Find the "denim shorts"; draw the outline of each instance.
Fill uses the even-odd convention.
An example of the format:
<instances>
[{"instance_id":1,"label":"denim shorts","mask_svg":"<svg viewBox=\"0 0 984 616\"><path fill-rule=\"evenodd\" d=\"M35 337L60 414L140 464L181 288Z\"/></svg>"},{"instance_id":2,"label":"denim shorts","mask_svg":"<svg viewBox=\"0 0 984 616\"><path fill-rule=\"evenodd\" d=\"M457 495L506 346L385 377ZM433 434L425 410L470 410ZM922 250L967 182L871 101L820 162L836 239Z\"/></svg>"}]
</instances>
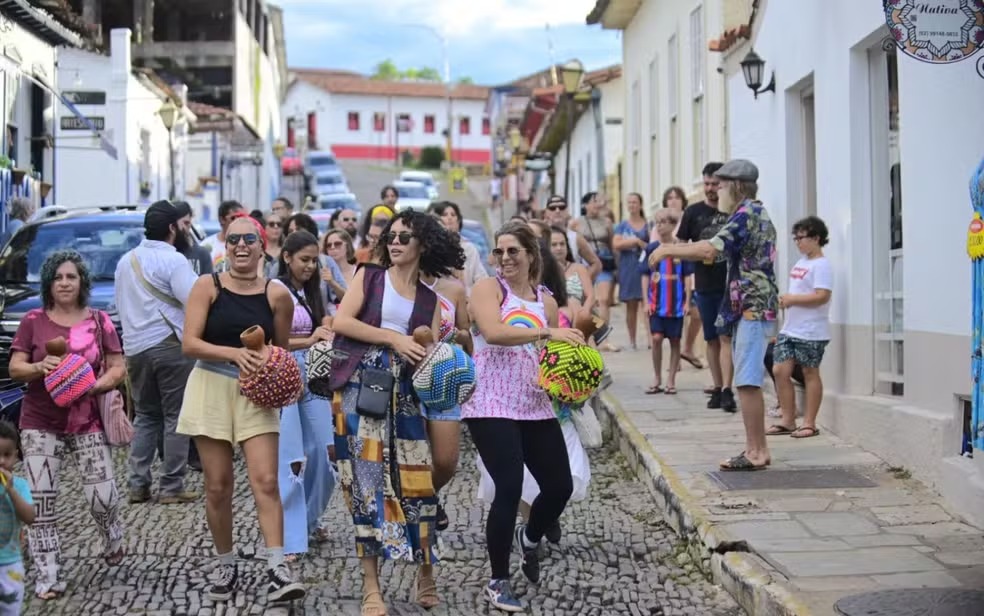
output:
<instances>
[{"instance_id":1,"label":"denim shorts","mask_svg":"<svg viewBox=\"0 0 984 616\"><path fill-rule=\"evenodd\" d=\"M806 340L779 333L775 344L773 360L775 364L792 361L801 366L808 368L819 368L828 340Z\"/></svg>"},{"instance_id":2,"label":"denim shorts","mask_svg":"<svg viewBox=\"0 0 984 616\"><path fill-rule=\"evenodd\" d=\"M693 297L695 301L701 318L704 340L709 342L715 340L723 334L722 330L715 326L715 322L719 314L724 295L720 293L694 292Z\"/></svg>"},{"instance_id":3,"label":"denim shorts","mask_svg":"<svg viewBox=\"0 0 984 616\"><path fill-rule=\"evenodd\" d=\"M422 404L420 406L422 416L428 421L461 421L461 408L459 404L446 411L442 412L434 411Z\"/></svg>"},{"instance_id":4,"label":"denim shorts","mask_svg":"<svg viewBox=\"0 0 984 616\"><path fill-rule=\"evenodd\" d=\"M595 284L604 283L604 282L613 283L615 279L614 276L614 272L610 271L600 271L595 280Z\"/></svg>"},{"instance_id":5,"label":"denim shorts","mask_svg":"<svg viewBox=\"0 0 984 616\"><path fill-rule=\"evenodd\" d=\"M651 334L661 333L666 338L672 340L678 340L682 337L684 317L663 317L654 314L649 316L649 324Z\"/></svg>"},{"instance_id":6,"label":"denim shorts","mask_svg":"<svg viewBox=\"0 0 984 616\"><path fill-rule=\"evenodd\" d=\"M732 341L732 357L734 368L734 387L754 387L761 388L766 375L765 358L768 347L772 339L775 335L776 325L775 321L741 319L734 325Z\"/></svg>"}]
</instances>

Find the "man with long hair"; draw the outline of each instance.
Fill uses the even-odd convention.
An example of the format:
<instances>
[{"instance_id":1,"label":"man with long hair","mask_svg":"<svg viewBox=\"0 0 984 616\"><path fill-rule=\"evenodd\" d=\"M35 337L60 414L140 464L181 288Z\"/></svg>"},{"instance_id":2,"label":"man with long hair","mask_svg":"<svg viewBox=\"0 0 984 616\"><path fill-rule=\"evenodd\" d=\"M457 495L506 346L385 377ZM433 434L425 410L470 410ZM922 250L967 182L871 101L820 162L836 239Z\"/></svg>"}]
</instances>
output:
<instances>
[{"instance_id":1,"label":"man with long hair","mask_svg":"<svg viewBox=\"0 0 984 616\"><path fill-rule=\"evenodd\" d=\"M714 175L719 181L719 208L731 216L714 237L694 243L662 245L652 253L649 260L650 266L668 257L694 261L714 260L723 254L727 261L726 294L715 325L732 336L734 379L746 433L746 446L742 453L722 462L720 468L727 471L764 470L771 462L765 433L765 412L762 386L765 376L764 358L770 339L774 336L779 300L774 268L775 256L776 230L763 205L756 200L758 189L758 168L747 160L735 159L723 165Z\"/></svg>"}]
</instances>

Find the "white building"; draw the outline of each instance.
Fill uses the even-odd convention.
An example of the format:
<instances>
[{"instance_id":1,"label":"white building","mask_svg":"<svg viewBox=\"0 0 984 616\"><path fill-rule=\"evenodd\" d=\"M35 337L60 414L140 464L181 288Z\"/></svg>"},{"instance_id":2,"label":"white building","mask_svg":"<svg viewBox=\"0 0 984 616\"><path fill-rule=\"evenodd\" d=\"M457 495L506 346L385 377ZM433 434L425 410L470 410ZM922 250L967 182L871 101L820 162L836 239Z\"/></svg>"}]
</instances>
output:
<instances>
[{"instance_id":1,"label":"white building","mask_svg":"<svg viewBox=\"0 0 984 616\"><path fill-rule=\"evenodd\" d=\"M409 151L418 157L421 149L428 146L446 148L449 111L446 86L438 83L376 80L344 71L309 69L291 69L291 80L282 107L282 117L292 123L293 136L288 132L287 145L300 151L331 150L340 160L398 161L398 152ZM481 86L458 84L451 91L450 105L452 161L466 164L486 164L490 161L491 143L489 120L485 110L489 89Z\"/></svg>"},{"instance_id":2,"label":"white building","mask_svg":"<svg viewBox=\"0 0 984 616\"><path fill-rule=\"evenodd\" d=\"M833 335L822 366L826 392L819 420L823 427L897 465L937 488L968 519L984 525L984 451L975 450L973 459L961 455L970 390L971 272L965 246L972 211L968 194L970 176L982 158L984 80L976 67L982 56L945 65L919 61L895 49L880 3L849 0L770 0L754 22L750 44L765 62L765 85L774 71L775 91L752 96L737 64L751 48L748 42L732 48L722 57L727 71L731 156L750 159L760 167L760 194L779 231L780 287L797 255L789 236L792 223L810 213L825 219L832 233L826 252L836 268L832 308Z\"/></svg>"},{"instance_id":3,"label":"white building","mask_svg":"<svg viewBox=\"0 0 984 616\"><path fill-rule=\"evenodd\" d=\"M13 196L30 197L38 206L51 201L55 194L51 190L55 175L53 155L57 132L52 123L58 103L56 65L57 50L60 46L77 47L83 43L83 37L46 14L25 3L6 3L0 11L0 121L0 207L0 227L5 229L7 219L6 202Z\"/></svg>"},{"instance_id":4,"label":"white building","mask_svg":"<svg viewBox=\"0 0 984 616\"><path fill-rule=\"evenodd\" d=\"M195 119L184 104L182 96L148 69L134 69L131 59L131 32L126 28L110 32L109 56L79 49L63 48L58 52L58 80L64 95L86 118L89 124L78 119L71 109L59 105L56 117L55 180L57 204L69 206L112 205L146 203L171 197L184 198L185 190L183 172L189 123ZM179 108L172 135L173 147L159 111L168 100ZM93 125L99 132L101 139L88 129ZM92 181L96 174L100 181Z\"/></svg>"},{"instance_id":5,"label":"white building","mask_svg":"<svg viewBox=\"0 0 984 616\"><path fill-rule=\"evenodd\" d=\"M747 10L752 0L675 0L671 1L598 0L587 22L623 31L622 82L624 86L624 160L622 172L622 191L642 193L647 205L658 204L665 189L677 184L692 196L701 196L701 170L706 162L727 158L727 93L715 62L709 61L708 40Z\"/></svg>"},{"instance_id":6,"label":"white building","mask_svg":"<svg viewBox=\"0 0 984 616\"><path fill-rule=\"evenodd\" d=\"M603 191L612 201L611 206L617 210L621 200L619 182L624 151L623 126L625 109L624 86L620 65L586 73L582 87L586 100L575 121L569 143L567 137L566 115L558 111L553 116L553 129L563 135L563 141L555 153L553 167L555 176L554 189L557 194L567 194L571 203L577 203L584 194L591 191ZM570 147L570 167L569 186L565 188L568 177L567 173L568 147ZM566 101L561 100L560 105L566 105Z\"/></svg>"}]
</instances>

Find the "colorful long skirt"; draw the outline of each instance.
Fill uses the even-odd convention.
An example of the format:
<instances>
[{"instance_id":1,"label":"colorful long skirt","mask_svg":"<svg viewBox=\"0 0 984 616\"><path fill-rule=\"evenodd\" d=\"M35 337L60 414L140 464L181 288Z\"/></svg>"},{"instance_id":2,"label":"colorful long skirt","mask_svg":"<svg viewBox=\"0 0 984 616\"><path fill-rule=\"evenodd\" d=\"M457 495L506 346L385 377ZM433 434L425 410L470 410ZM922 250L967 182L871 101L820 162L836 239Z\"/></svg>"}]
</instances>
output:
<instances>
[{"instance_id":1,"label":"colorful long skirt","mask_svg":"<svg viewBox=\"0 0 984 616\"><path fill-rule=\"evenodd\" d=\"M391 560L405 560L422 564L436 563L434 527L437 510L437 500L432 481L432 459L427 438L426 426L411 385L409 370L396 354L380 347L372 347L366 354L353 376L342 390L335 392L333 399L336 456L340 483L355 526L357 557L376 556ZM392 362L396 362L397 373L395 401L385 419L372 419L357 415L356 407L361 375L365 368L390 369Z\"/></svg>"}]
</instances>

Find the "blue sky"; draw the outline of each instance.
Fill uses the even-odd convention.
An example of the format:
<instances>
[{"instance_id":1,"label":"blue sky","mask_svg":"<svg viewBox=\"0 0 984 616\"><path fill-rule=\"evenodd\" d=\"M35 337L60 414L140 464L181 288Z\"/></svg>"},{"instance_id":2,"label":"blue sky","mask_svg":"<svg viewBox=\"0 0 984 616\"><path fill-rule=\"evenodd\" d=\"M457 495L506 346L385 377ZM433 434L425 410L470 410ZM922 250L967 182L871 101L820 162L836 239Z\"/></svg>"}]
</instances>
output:
<instances>
[{"instance_id":1,"label":"blue sky","mask_svg":"<svg viewBox=\"0 0 984 616\"><path fill-rule=\"evenodd\" d=\"M401 68L431 66L443 72L441 45L433 33L410 24L425 25L448 34L452 80L467 75L483 86L500 84L549 66L550 54L545 26L549 22L555 58L558 62L577 57L591 70L618 63L622 54L619 33L585 25L585 18L595 4L593 0L386 0L271 0L284 9L286 43L289 66L301 68L337 68L369 73L378 62L390 58Z\"/></svg>"}]
</instances>

